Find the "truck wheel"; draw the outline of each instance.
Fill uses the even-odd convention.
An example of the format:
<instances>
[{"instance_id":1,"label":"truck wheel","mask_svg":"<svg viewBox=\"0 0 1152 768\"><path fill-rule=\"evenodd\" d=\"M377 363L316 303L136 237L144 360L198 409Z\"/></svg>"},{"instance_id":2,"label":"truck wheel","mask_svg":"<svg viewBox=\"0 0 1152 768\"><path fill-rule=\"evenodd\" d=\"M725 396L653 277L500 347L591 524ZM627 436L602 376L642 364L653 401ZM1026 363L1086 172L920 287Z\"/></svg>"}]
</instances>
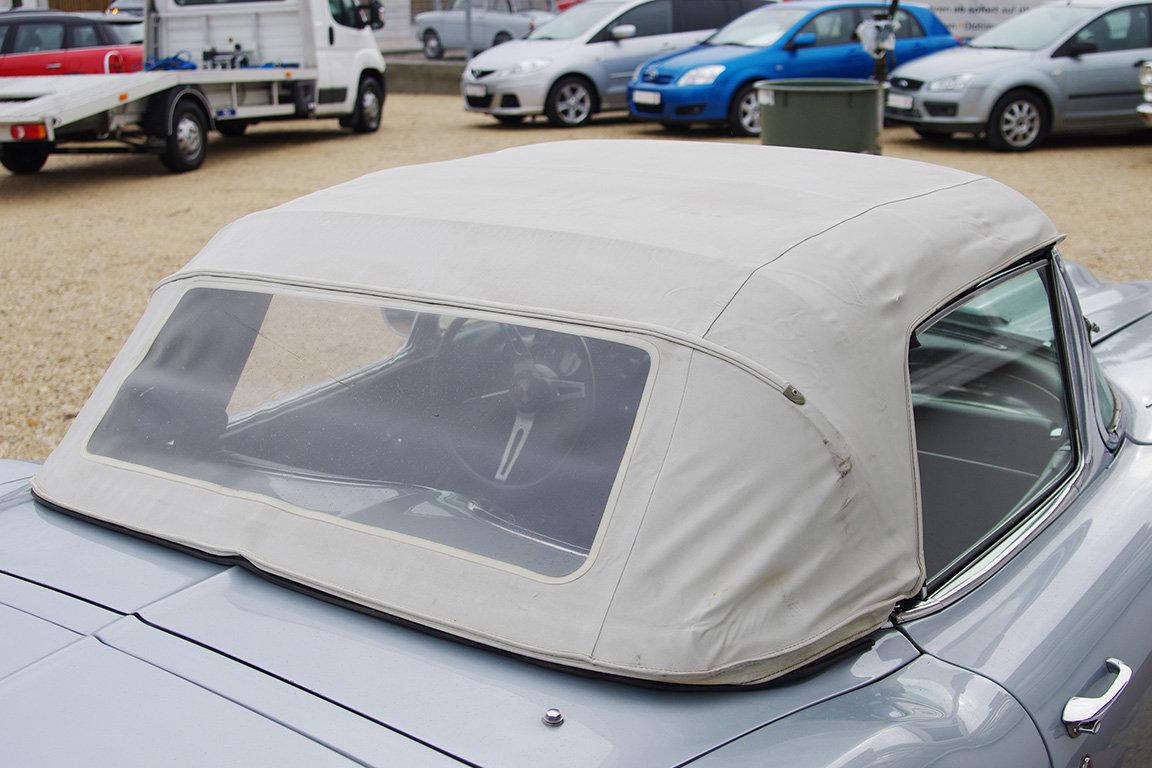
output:
<instances>
[{"instance_id":1,"label":"truck wheel","mask_svg":"<svg viewBox=\"0 0 1152 768\"><path fill-rule=\"evenodd\" d=\"M433 60L442 58L444 54L444 50L439 37L436 32L429 30L423 34L423 53L426 58Z\"/></svg>"},{"instance_id":2,"label":"truck wheel","mask_svg":"<svg viewBox=\"0 0 1152 768\"><path fill-rule=\"evenodd\" d=\"M0 163L14 174L23 175L36 173L44 166L49 154L49 146L45 144L5 144L0 146Z\"/></svg>"},{"instance_id":3,"label":"truck wheel","mask_svg":"<svg viewBox=\"0 0 1152 768\"><path fill-rule=\"evenodd\" d=\"M1007 92L993 107L986 128L986 139L989 146L996 151L1026 151L1035 147L1046 138L1050 127L1050 119L1047 106L1043 99L1033 91L1022 89Z\"/></svg>"},{"instance_id":4,"label":"truck wheel","mask_svg":"<svg viewBox=\"0 0 1152 768\"><path fill-rule=\"evenodd\" d=\"M353 113L340 118L341 127L352 129L355 133L371 133L377 131L381 123L381 118L385 97L384 88L376 78L369 76L363 76L360 81Z\"/></svg>"},{"instance_id":5,"label":"truck wheel","mask_svg":"<svg viewBox=\"0 0 1152 768\"><path fill-rule=\"evenodd\" d=\"M181 100L176 106L173 114L171 131L165 139L166 147L160 157L161 162L172 172L180 173L198 169L203 163L207 153L208 121L202 109L191 100Z\"/></svg>"},{"instance_id":6,"label":"truck wheel","mask_svg":"<svg viewBox=\"0 0 1152 768\"><path fill-rule=\"evenodd\" d=\"M582 77L570 75L563 77L555 83L548 93L545 104L545 113L550 123L555 126L566 127L581 127L589 122L595 110L595 99L594 88L589 81Z\"/></svg>"},{"instance_id":7,"label":"truck wheel","mask_svg":"<svg viewBox=\"0 0 1152 768\"><path fill-rule=\"evenodd\" d=\"M244 121L230 120L232 121L218 121L216 125L216 130L225 137L242 137L251 123Z\"/></svg>"}]
</instances>

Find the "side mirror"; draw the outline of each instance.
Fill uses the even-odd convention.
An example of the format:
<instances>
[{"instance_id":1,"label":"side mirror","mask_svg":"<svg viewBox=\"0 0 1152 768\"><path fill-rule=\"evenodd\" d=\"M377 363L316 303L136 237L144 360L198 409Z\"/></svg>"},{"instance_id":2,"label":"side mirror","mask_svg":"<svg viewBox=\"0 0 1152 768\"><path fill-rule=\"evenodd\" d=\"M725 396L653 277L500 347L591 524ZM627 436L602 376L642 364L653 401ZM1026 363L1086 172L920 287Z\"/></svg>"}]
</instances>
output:
<instances>
[{"instance_id":1,"label":"side mirror","mask_svg":"<svg viewBox=\"0 0 1152 768\"><path fill-rule=\"evenodd\" d=\"M788 51L806 47L814 47L817 43L817 37L815 33L802 33L798 34L791 40L787 46Z\"/></svg>"},{"instance_id":2,"label":"side mirror","mask_svg":"<svg viewBox=\"0 0 1152 768\"><path fill-rule=\"evenodd\" d=\"M1073 38L1064 44L1059 51L1058 55L1062 57L1068 57L1077 58L1082 55L1099 52L1099 48L1096 43Z\"/></svg>"},{"instance_id":3,"label":"side mirror","mask_svg":"<svg viewBox=\"0 0 1152 768\"><path fill-rule=\"evenodd\" d=\"M612 38L617 41L635 37L637 31L635 25L629 24L622 24L612 28L610 33Z\"/></svg>"}]
</instances>

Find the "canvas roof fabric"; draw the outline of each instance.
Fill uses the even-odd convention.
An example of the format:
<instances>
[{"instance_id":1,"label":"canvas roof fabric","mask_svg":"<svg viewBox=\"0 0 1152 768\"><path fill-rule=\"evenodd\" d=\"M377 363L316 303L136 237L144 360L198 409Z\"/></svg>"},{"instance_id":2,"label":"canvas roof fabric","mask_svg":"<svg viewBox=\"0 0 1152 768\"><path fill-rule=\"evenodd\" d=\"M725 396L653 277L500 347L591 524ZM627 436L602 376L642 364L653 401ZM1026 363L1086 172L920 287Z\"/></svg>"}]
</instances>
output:
<instances>
[{"instance_id":1,"label":"canvas roof fabric","mask_svg":"<svg viewBox=\"0 0 1152 768\"><path fill-rule=\"evenodd\" d=\"M578 141L542 144L457 160L382 171L239 220L222 230L186 267L159 286L139 326L33 485L44 499L77 512L217 555L239 555L256 567L389 614L541 660L635 678L693 684L747 684L770 680L872 632L885 622L896 602L916 593L924 581L907 357L910 332L934 311L978 280L1059 239L1051 222L1029 200L991 179L943 167L873 156L756 146L660 141ZM294 290L320 288L601 329L647 343L654 351L651 391L587 565L570 578L547 580L345 529L192 484L91 460L84 444L184 290L221 279Z\"/></svg>"}]
</instances>

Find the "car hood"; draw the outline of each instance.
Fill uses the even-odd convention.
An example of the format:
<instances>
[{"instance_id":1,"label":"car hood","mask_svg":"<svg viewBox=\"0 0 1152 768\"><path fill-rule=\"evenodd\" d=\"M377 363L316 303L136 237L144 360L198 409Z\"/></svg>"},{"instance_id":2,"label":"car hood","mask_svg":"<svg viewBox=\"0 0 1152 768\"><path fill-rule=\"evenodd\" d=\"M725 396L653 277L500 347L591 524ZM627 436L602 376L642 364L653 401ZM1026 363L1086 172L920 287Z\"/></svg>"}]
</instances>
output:
<instances>
[{"instance_id":1,"label":"car hood","mask_svg":"<svg viewBox=\"0 0 1152 768\"><path fill-rule=\"evenodd\" d=\"M731 45L700 45L689 49L668 54L652 59L646 64L644 69L655 66L662 72L677 77L696 67L715 64L728 66L749 61L753 59L764 61L769 54L768 49Z\"/></svg>"},{"instance_id":2,"label":"car hood","mask_svg":"<svg viewBox=\"0 0 1152 768\"><path fill-rule=\"evenodd\" d=\"M966 73L976 74L1011 67L1017 67L1035 57L1037 53L1032 51L981 49L963 46L952 48L922 57L896 68L892 73L892 78L906 78L928 82L939 78Z\"/></svg>"},{"instance_id":3,"label":"car hood","mask_svg":"<svg viewBox=\"0 0 1152 768\"><path fill-rule=\"evenodd\" d=\"M881 678L911 661L918 653L900 633L885 630L824 665L817 674L753 690L692 690L643 687L561 672L461 642L449 640L320 600L277 584L240 567L220 565L63 514L36 501L16 476L32 474L35 465L0 462L0 556L0 659L0 707L8 736L0 736L0 754L23 756L13 763L28 766L62 764L96 746L125 749L123 735L132 733L136 758L111 750L105 764L136 765L163 753L167 764L218 764L217 751L244 765L343 765L344 755L364 764L442 765L453 757L483 767L539 764L585 766L678 765L777 719ZM566 718L561 728L543 725L542 714L555 706ZM174 734L172 723L192 723L198 728ZM60 722L69 722L68 738L60 744ZM8 643L21 649L21 656L3 653ZM57 760L54 749L73 750Z\"/></svg>"},{"instance_id":4,"label":"car hood","mask_svg":"<svg viewBox=\"0 0 1152 768\"><path fill-rule=\"evenodd\" d=\"M470 69L495 70L509 67L526 60L543 58L555 59L573 46L574 40L513 40L487 50L471 59L466 66Z\"/></svg>"}]
</instances>

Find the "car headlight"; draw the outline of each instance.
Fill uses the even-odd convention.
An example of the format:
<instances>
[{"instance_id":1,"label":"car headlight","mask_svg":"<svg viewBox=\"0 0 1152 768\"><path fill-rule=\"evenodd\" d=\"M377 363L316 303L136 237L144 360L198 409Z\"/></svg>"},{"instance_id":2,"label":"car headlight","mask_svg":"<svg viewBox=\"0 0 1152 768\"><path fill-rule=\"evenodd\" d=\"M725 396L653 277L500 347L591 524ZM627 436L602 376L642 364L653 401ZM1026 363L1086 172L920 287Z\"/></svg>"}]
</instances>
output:
<instances>
[{"instance_id":1,"label":"car headlight","mask_svg":"<svg viewBox=\"0 0 1152 768\"><path fill-rule=\"evenodd\" d=\"M528 74L541 70L547 67L552 63L552 59L540 58L536 58L519 62L511 67L501 70L499 74L505 76L512 76Z\"/></svg>"},{"instance_id":2,"label":"car headlight","mask_svg":"<svg viewBox=\"0 0 1152 768\"><path fill-rule=\"evenodd\" d=\"M965 90L974 76L969 73L965 73L937 79L928 83L926 90L933 92L959 92Z\"/></svg>"},{"instance_id":3,"label":"car headlight","mask_svg":"<svg viewBox=\"0 0 1152 768\"><path fill-rule=\"evenodd\" d=\"M678 86L711 85L726 68L721 65L708 65L694 68L683 74L677 82Z\"/></svg>"}]
</instances>

